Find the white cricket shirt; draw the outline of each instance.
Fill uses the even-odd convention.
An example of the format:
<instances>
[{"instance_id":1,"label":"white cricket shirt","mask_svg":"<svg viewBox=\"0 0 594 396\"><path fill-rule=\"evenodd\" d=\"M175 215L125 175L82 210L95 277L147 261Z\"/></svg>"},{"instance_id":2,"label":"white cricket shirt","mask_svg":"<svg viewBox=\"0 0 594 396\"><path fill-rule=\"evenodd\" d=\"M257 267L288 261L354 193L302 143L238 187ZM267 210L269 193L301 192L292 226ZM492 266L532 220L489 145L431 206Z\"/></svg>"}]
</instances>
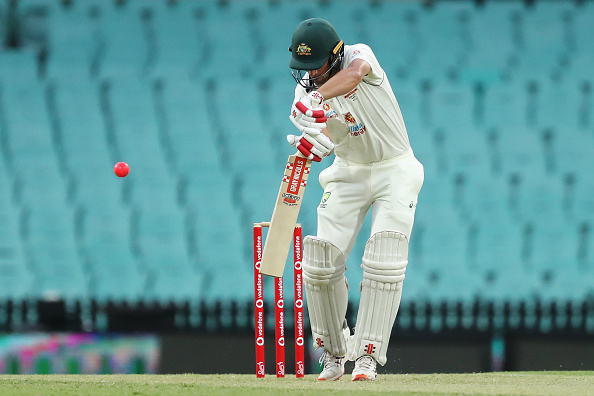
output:
<instances>
[{"instance_id":1,"label":"white cricket shirt","mask_svg":"<svg viewBox=\"0 0 594 396\"><path fill-rule=\"evenodd\" d=\"M340 69L347 68L354 59L361 59L367 62L371 67L371 71L355 89L345 95L337 97L324 101L323 106L328 118L327 124L329 132L335 145L335 155L348 161L365 164L393 158L410 150L410 144L401 111L386 75L369 46L363 44L345 45L344 57ZM298 84L295 93L295 101L307 95L306 90Z\"/></svg>"}]
</instances>

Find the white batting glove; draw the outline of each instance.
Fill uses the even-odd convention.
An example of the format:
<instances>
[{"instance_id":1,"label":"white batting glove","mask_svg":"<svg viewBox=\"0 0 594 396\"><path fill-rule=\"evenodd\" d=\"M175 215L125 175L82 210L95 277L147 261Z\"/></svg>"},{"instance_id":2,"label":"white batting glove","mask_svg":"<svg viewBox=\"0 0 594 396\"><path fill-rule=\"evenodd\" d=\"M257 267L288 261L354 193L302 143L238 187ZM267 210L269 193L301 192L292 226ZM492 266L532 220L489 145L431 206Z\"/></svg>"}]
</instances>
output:
<instances>
[{"instance_id":1,"label":"white batting glove","mask_svg":"<svg viewBox=\"0 0 594 396\"><path fill-rule=\"evenodd\" d=\"M317 118L325 117L325 112L320 106L323 101L324 101L324 97L317 91L312 91L306 96L301 98L295 105L299 111L307 116Z\"/></svg>"},{"instance_id":2,"label":"white batting glove","mask_svg":"<svg viewBox=\"0 0 594 396\"><path fill-rule=\"evenodd\" d=\"M297 148L305 157L316 162L320 162L321 159L331 154L334 148L334 145L330 139L324 134L320 132L316 135L304 133L300 136L292 135L287 135L287 140L292 146Z\"/></svg>"},{"instance_id":3,"label":"white batting glove","mask_svg":"<svg viewBox=\"0 0 594 396\"><path fill-rule=\"evenodd\" d=\"M294 106L292 107L290 118L291 122L303 133L316 135L320 133L326 126L326 116L322 117L316 118L308 116L302 113Z\"/></svg>"},{"instance_id":4,"label":"white batting glove","mask_svg":"<svg viewBox=\"0 0 594 396\"><path fill-rule=\"evenodd\" d=\"M319 106L324 97L316 91L315 91L302 98L293 105L291 111L290 118L294 125L303 133L317 133L316 130L320 131L325 128L327 119L324 110Z\"/></svg>"}]
</instances>

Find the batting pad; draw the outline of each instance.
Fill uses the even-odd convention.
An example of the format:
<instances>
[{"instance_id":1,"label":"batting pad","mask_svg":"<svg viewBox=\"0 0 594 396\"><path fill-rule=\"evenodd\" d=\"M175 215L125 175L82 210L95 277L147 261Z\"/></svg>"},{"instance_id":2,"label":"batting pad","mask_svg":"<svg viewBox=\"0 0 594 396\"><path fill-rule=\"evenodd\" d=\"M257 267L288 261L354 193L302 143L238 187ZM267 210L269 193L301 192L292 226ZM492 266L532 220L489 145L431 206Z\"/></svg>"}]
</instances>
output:
<instances>
[{"instance_id":1,"label":"batting pad","mask_svg":"<svg viewBox=\"0 0 594 396\"><path fill-rule=\"evenodd\" d=\"M369 239L366 245L362 262L363 274L363 280L361 284L361 295L352 349L349 347L349 360L354 360L364 355L371 355L380 365L384 365L387 360L386 355L392 329L400 303L403 282L408 261L408 242L405 236L399 232L383 231L375 234Z\"/></svg>"},{"instance_id":2,"label":"batting pad","mask_svg":"<svg viewBox=\"0 0 594 396\"><path fill-rule=\"evenodd\" d=\"M345 356L347 352L346 339L348 332L345 321L348 299L348 290L345 275L346 261L342 252L330 242L308 235L304 240L304 252L303 275L314 346L315 349L322 347L336 357Z\"/></svg>"}]
</instances>

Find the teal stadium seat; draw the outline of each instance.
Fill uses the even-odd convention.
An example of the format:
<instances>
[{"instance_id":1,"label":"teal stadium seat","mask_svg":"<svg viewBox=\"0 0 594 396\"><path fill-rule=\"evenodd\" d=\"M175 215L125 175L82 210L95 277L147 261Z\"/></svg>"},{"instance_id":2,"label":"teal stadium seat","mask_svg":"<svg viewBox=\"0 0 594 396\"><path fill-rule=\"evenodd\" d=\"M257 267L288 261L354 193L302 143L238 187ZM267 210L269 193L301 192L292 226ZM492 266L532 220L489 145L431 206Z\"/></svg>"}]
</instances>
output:
<instances>
[{"instance_id":1,"label":"teal stadium seat","mask_svg":"<svg viewBox=\"0 0 594 396\"><path fill-rule=\"evenodd\" d=\"M575 189L569 201L571 216L571 218L578 222L585 221L590 221L590 219L594 218L594 184L591 179L587 170L583 170L578 176L575 183Z\"/></svg>"},{"instance_id":2,"label":"teal stadium seat","mask_svg":"<svg viewBox=\"0 0 594 396\"><path fill-rule=\"evenodd\" d=\"M22 243L19 237L19 220L18 213L11 207L4 205L0 207L0 300L24 300L32 296L32 276L29 271Z\"/></svg>"},{"instance_id":3,"label":"teal stadium seat","mask_svg":"<svg viewBox=\"0 0 594 396\"><path fill-rule=\"evenodd\" d=\"M275 150L271 140L266 134L266 127L267 119L262 113L261 109L256 97L251 98L244 96L246 92L257 93L257 86L253 81L233 78L217 80L216 85L216 105L220 119L218 121L227 141L229 153L228 161L235 171L249 171L272 167L271 157L266 153L271 153ZM290 110L291 97L287 96L287 105Z\"/></svg>"},{"instance_id":4,"label":"teal stadium seat","mask_svg":"<svg viewBox=\"0 0 594 396\"><path fill-rule=\"evenodd\" d=\"M133 250L129 211L122 206L116 204L97 206L92 202L88 205L79 207L77 211L77 238L80 238L84 257L86 271L91 281L90 289L92 297L99 302L119 302L123 301L132 302L140 301L145 295L146 271L137 263Z\"/></svg>"},{"instance_id":5,"label":"teal stadium seat","mask_svg":"<svg viewBox=\"0 0 594 396\"><path fill-rule=\"evenodd\" d=\"M37 77L37 68L35 54L34 50L26 49L18 51L12 51L6 50L0 52L0 82L3 86L3 90L8 85L19 85L25 83L30 83L36 81Z\"/></svg>"},{"instance_id":6,"label":"teal stadium seat","mask_svg":"<svg viewBox=\"0 0 594 396\"><path fill-rule=\"evenodd\" d=\"M581 127L580 117L580 113L588 105L584 103L584 99L581 89L581 81L577 79L567 79L567 80L551 82L550 80L539 80L537 123L542 128L562 129L566 135L578 138Z\"/></svg>"},{"instance_id":7,"label":"teal stadium seat","mask_svg":"<svg viewBox=\"0 0 594 396\"><path fill-rule=\"evenodd\" d=\"M495 127L503 129L516 128L525 128L527 125L526 115L528 102L528 96L525 84L521 83L506 83L504 84L489 84L486 88L484 103L484 126L488 128L493 128Z\"/></svg>"},{"instance_id":8,"label":"teal stadium seat","mask_svg":"<svg viewBox=\"0 0 594 396\"><path fill-rule=\"evenodd\" d=\"M514 77L523 79L539 77L544 78L562 74L567 64L566 58L571 51L567 46L567 30L563 20L565 13L573 14L576 6L570 2L555 2L543 1L535 3L535 8L526 8L521 12L517 13L517 20L519 36L516 41L518 61L514 66L512 73Z\"/></svg>"},{"instance_id":9,"label":"teal stadium seat","mask_svg":"<svg viewBox=\"0 0 594 396\"><path fill-rule=\"evenodd\" d=\"M523 178L519 187L518 205L517 209L519 213L518 218L527 221L538 220L545 216L550 219L552 219L561 227L565 226L567 218L563 209L563 202L565 193L565 189L560 178L552 176L541 178L528 174Z\"/></svg>"},{"instance_id":10,"label":"teal stadium seat","mask_svg":"<svg viewBox=\"0 0 594 396\"><path fill-rule=\"evenodd\" d=\"M117 78L136 79L147 72L149 57L149 44L143 29L142 11L137 9L132 2L119 5L115 2L108 2L101 9L100 21L103 50L99 63L99 71L98 75L104 78Z\"/></svg>"},{"instance_id":11,"label":"teal stadium seat","mask_svg":"<svg viewBox=\"0 0 594 396\"><path fill-rule=\"evenodd\" d=\"M481 174L463 174L464 180L463 190L458 207L461 213L469 223L478 222L487 224L492 223L498 228L497 224L507 225L513 217L510 207L510 195L511 193L509 183L501 178L488 177Z\"/></svg>"},{"instance_id":12,"label":"teal stadium seat","mask_svg":"<svg viewBox=\"0 0 594 396\"><path fill-rule=\"evenodd\" d=\"M257 44L251 34L246 15L247 11L251 8L251 2L239 2L235 1L230 3L208 2L204 6L206 28L204 31L209 40L213 40L213 45L208 48L208 62L200 63L198 72L200 76L226 76L223 80L236 78L240 76L248 76L258 65L256 61L258 57L253 52Z\"/></svg>"},{"instance_id":13,"label":"teal stadium seat","mask_svg":"<svg viewBox=\"0 0 594 396\"><path fill-rule=\"evenodd\" d=\"M237 298L241 300L249 298L253 292L252 283L247 280L252 278L251 265L251 255L245 249L249 248L251 253L251 224L240 224L239 207L233 202L231 180L212 173L209 179L204 178L191 180L187 187L187 204L192 214L188 219L195 234L197 254L197 266L204 275L204 287L202 291L205 301L230 300Z\"/></svg>"},{"instance_id":14,"label":"teal stadium seat","mask_svg":"<svg viewBox=\"0 0 594 396\"><path fill-rule=\"evenodd\" d=\"M2 95L5 131L5 152L12 167L18 188L17 193L17 199L26 202L30 202L42 200L64 200L66 191L65 178L58 167L54 149L54 137L50 128L49 118L44 101L44 86L36 81L23 80L19 84L15 82L9 83L5 82L2 86ZM38 176L44 174L43 178Z\"/></svg>"},{"instance_id":15,"label":"teal stadium seat","mask_svg":"<svg viewBox=\"0 0 594 396\"><path fill-rule=\"evenodd\" d=\"M454 174L461 172L486 176L489 172L489 159L487 143L480 130L470 129L457 130L455 125L447 128L437 128L434 132L434 138L437 153L445 159L443 163L449 173Z\"/></svg>"},{"instance_id":16,"label":"teal stadium seat","mask_svg":"<svg viewBox=\"0 0 594 396\"><path fill-rule=\"evenodd\" d=\"M511 18L512 13L519 13L524 9L522 2L505 2L491 1L485 3L484 7L478 7L471 14L469 20L472 43L472 50L465 66L461 73L462 77L466 79L473 79L487 83L497 84L508 78L515 53L516 38L514 34Z\"/></svg>"},{"instance_id":17,"label":"teal stadium seat","mask_svg":"<svg viewBox=\"0 0 594 396\"><path fill-rule=\"evenodd\" d=\"M273 4L269 3L256 8L256 18L260 41L253 46L258 52L258 66L254 71L254 75L260 78L268 80L273 84L280 83L285 89L272 89L269 95L281 94L282 99L280 103L271 99L271 105L284 104L283 112L271 114L271 117L288 114L287 102L292 100L294 87L292 78L290 74L288 51L293 30L301 20L299 13L295 12L295 8L303 5L297 2L279 2L279 4Z\"/></svg>"},{"instance_id":18,"label":"teal stadium seat","mask_svg":"<svg viewBox=\"0 0 594 396\"><path fill-rule=\"evenodd\" d=\"M23 238L27 256L35 278L34 296L41 299L48 298L62 298L70 301L83 299L88 297L88 281L83 271L82 260L78 253L74 230L74 215L71 209L55 202L53 206L28 206L22 209L21 216Z\"/></svg>"},{"instance_id":19,"label":"teal stadium seat","mask_svg":"<svg viewBox=\"0 0 594 396\"><path fill-rule=\"evenodd\" d=\"M61 137L60 142L62 144L66 161L70 170L76 173L76 177L81 179L91 174L96 175L102 168L106 171L110 171L112 160L109 149L108 135L101 110L100 86L95 82L83 82L64 80L53 80L51 85L57 120L59 124Z\"/></svg>"},{"instance_id":20,"label":"teal stadium seat","mask_svg":"<svg viewBox=\"0 0 594 396\"><path fill-rule=\"evenodd\" d=\"M183 80L189 76L199 74L203 59L209 56L209 39L203 36L205 29L196 17L196 10L206 6L204 2L179 2L166 7L164 2L155 2L150 4L153 14L153 20L155 35L155 60L150 69L150 76L158 78L164 78L173 82ZM147 6L147 2L136 2L143 5Z\"/></svg>"},{"instance_id":21,"label":"teal stadium seat","mask_svg":"<svg viewBox=\"0 0 594 396\"><path fill-rule=\"evenodd\" d=\"M535 133L529 132L519 127L515 128L501 128L496 130L497 140L498 154L501 164L501 174L506 177L512 174L526 174L527 178L532 176L542 178L546 176L546 166L542 138Z\"/></svg>"},{"instance_id":22,"label":"teal stadium seat","mask_svg":"<svg viewBox=\"0 0 594 396\"><path fill-rule=\"evenodd\" d=\"M361 15L367 15L367 19L372 22L367 24L368 34L368 42L384 69L390 76L394 75L396 79L391 79L392 87L396 89L399 82L411 80L420 76L414 74L422 55L423 41L419 20L423 11L419 2L381 2L379 6L367 8ZM359 19L359 15L353 15L353 20L356 24ZM352 37L356 42L363 41L360 37Z\"/></svg>"},{"instance_id":23,"label":"teal stadium seat","mask_svg":"<svg viewBox=\"0 0 594 396\"><path fill-rule=\"evenodd\" d=\"M467 64L470 53L473 49L471 39L473 35L468 26L464 24L464 16L474 9L473 1L465 0L450 4L437 1L434 6L425 8L419 15L417 25L421 40L422 53L418 57L418 65L410 69L414 77L429 79L435 82L449 81L458 78L460 72Z\"/></svg>"},{"instance_id":24,"label":"teal stadium seat","mask_svg":"<svg viewBox=\"0 0 594 396\"><path fill-rule=\"evenodd\" d=\"M49 31L49 55L46 70L46 76L63 81L82 83L90 79L93 68L102 49L102 42L99 34L101 30L99 21L102 16L101 4L106 2L88 0L73 2L67 7L57 3L47 3L48 11L46 19Z\"/></svg>"}]
</instances>

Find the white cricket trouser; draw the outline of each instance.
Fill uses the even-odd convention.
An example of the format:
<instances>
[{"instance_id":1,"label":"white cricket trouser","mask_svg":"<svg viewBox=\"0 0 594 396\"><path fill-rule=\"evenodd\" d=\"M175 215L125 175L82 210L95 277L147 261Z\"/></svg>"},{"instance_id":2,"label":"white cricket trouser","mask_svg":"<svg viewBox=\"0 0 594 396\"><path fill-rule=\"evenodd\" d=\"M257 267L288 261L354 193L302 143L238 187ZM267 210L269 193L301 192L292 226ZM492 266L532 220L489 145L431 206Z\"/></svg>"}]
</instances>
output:
<instances>
[{"instance_id":1,"label":"white cricket trouser","mask_svg":"<svg viewBox=\"0 0 594 396\"><path fill-rule=\"evenodd\" d=\"M423 167L411 150L395 158L370 164L356 164L337 157L332 165L320 173L319 180L325 191L317 210L318 216L317 237L330 242L341 250L348 259L350 253L370 207L372 207L371 235L381 231L396 231L405 235L410 240L418 198L424 179Z\"/></svg>"}]
</instances>

